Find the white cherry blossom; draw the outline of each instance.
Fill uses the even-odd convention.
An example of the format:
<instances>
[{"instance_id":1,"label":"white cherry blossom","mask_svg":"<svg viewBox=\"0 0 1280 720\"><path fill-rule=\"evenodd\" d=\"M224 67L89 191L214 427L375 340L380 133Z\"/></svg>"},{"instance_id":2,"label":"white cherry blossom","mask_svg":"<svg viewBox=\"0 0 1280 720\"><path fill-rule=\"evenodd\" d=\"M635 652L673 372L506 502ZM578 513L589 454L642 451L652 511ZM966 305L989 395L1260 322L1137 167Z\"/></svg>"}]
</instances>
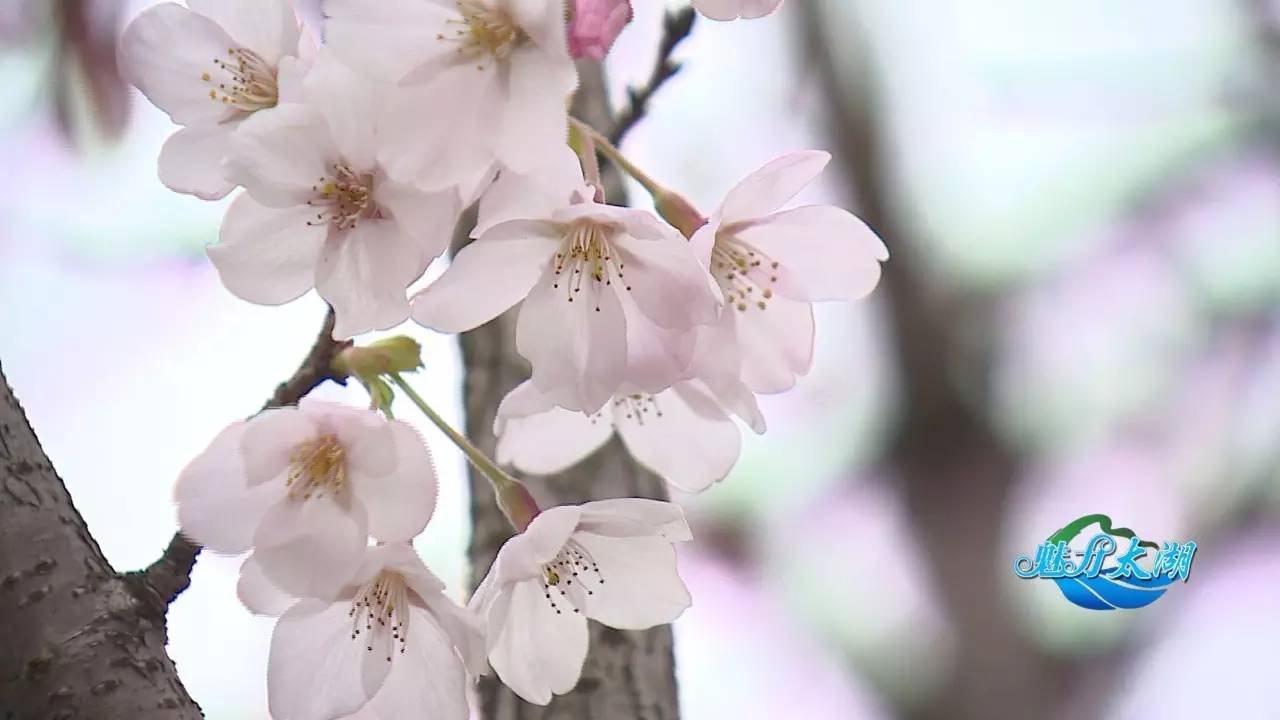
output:
<instances>
[{"instance_id":1,"label":"white cherry blossom","mask_svg":"<svg viewBox=\"0 0 1280 720\"><path fill-rule=\"evenodd\" d=\"M647 211L594 203L571 152L566 149L558 165L527 177L506 170L482 201L476 240L459 252L447 272L413 299L413 319L441 332L461 332L479 326L523 300L517 327L517 349L532 365L533 383L563 408L595 413L618 392L661 392L686 376L695 340L689 329L716 320L721 299L692 243Z\"/></svg>"},{"instance_id":2,"label":"white cherry blossom","mask_svg":"<svg viewBox=\"0 0 1280 720\"><path fill-rule=\"evenodd\" d=\"M811 367L814 338L812 301L861 299L872 291L880 279L880 262L888 259L887 249L873 231L853 214L833 206L806 206L783 210L783 206L815 178L831 160L827 152L796 152L776 159L737 184L710 220L690 240L703 257L710 250L710 270L725 296L724 311L716 324L700 329L693 369L728 406L735 404L725 398L741 383L755 393L775 393L790 389Z\"/></svg>"},{"instance_id":3,"label":"white cherry blossom","mask_svg":"<svg viewBox=\"0 0 1280 720\"><path fill-rule=\"evenodd\" d=\"M773 13L781 6L784 0L692 0L694 7L704 15L712 19L722 21L729 21L741 18L746 19L751 19L763 17Z\"/></svg>"},{"instance_id":4,"label":"white cherry blossom","mask_svg":"<svg viewBox=\"0 0 1280 720\"><path fill-rule=\"evenodd\" d=\"M670 503L632 498L554 507L539 513L525 530L507 541L469 605L484 621L489 662L502 681L526 701L546 705L554 695L571 691L579 680L588 645L587 617L616 629L639 630L674 621L692 602L678 571L674 543L692 539L681 508Z\"/></svg>"},{"instance_id":5,"label":"white cherry blossom","mask_svg":"<svg viewBox=\"0 0 1280 720\"><path fill-rule=\"evenodd\" d=\"M461 205L454 189L432 193L392 180L377 159L379 146L389 138L379 121L388 90L354 73L323 51L302 88L307 103L285 104L244 122L233 138L228 174L247 189L228 208L218 242L207 251L228 290L248 301L266 305L289 302L314 287L336 312L334 336L342 340L370 330L392 328L407 319L410 310L406 290L446 248Z\"/></svg>"},{"instance_id":6,"label":"white cherry blossom","mask_svg":"<svg viewBox=\"0 0 1280 720\"><path fill-rule=\"evenodd\" d=\"M294 98L304 68L298 57L301 32L288 0L188 0L187 6L164 2L143 12L128 25L119 44L119 62L122 75L182 127L164 144L159 159L160 181L173 190L210 200L226 196L235 186L224 174L222 165L234 130L248 117Z\"/></svg>"},{"instance_id":7,"label":"white cherry blossom","mask_svg":"<svg viewBox=\"0 0 1280 720\"><path fill-rule=\"evenodd\" d=\"M242 602L254 613L279 617L272 638L268 667L268 700L272 717L278 720L394 720L427 716L444 720L465 720L470 716L466 694L468 675L477 676L486 670L484 641L476 617L447 597L444 584L426 567L410 545L401 543L366 548L360 565L334 597L294 597L275 586L253 555L243 564L237 590Z\"/></svg>"},{"instance_id":8,"label":"white cherry blossom","mask_svg":"<svg viewBox=\"0 0 1280 720\"><path fill-rule=\"evenodd\" d=\"M686 380L657 395L638 393L616 396L597 413L590 415L558 408L552 400L528 381L504 397L495 422L495 433L498 437L496 460L530 474L547 475L565 470L596 451L616 433L637 461L685 492L701 492L728 475L741 453L741 435L735 423L702 383ZM755 418L763 432L763 420L756 409Z\"/></svg>"},{"instance_id":9,"label":"white cherry blossom","mask_svg":"<svg viewBox=\"0 0 1280 720\"><path fill-rule=\"evenodd\" d=\"M278 586L298 595L323 595L349 576L362 561L369 534L384 542L407 541L421 532L435 509L437 482L430 453L417 431L404 422L386 420L372 411L305 399L298 406L267 410L250 420L232 423L180 474L175 491L180 526L184 535L216 552L233 554L255 549L255 556Z\"/></svg>"},{"instance_id":10,"label":"white cherry blossom","mask_svg":"<svg viewBox=\"0 0 1280 720\"><path fill-rule=\"evenodd\" d=\"M564 0L328 0L326 43L355 67L401 86L391 122L398 122L400 143L388 146L385 157L393 173L432 189L457 184L471 188L496 162L524 173L545 162L567 136L566 100L577 85L576 69L568 52Z\"/></svg>"}]
</instances>

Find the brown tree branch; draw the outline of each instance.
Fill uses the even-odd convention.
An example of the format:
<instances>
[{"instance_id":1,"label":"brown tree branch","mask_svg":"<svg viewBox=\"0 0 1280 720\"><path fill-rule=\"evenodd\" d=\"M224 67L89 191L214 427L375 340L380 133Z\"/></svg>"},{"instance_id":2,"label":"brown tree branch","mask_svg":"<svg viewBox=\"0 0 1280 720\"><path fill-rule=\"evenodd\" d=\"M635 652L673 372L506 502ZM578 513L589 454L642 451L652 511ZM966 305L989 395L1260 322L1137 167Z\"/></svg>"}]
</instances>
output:
<instances>
[{"instance_id":1,"label":"brown tree branch","mask_svg":"<svg viewBox=\"0 0 1280 720\"><path fill-rule=\"evenodd\" d=\"M614 145L620 144L629 131L647 115L650 101L659 90L680 71L682 64L672 59L675 50L692 32L697 14L693 7L689 6L679 10L665 13L658 55L647 82L643 85L628 87L629 105L618 112L617 118L609 125L601 125L597 128L610 127L606 135Z\"/></svg>"}]
</instances>

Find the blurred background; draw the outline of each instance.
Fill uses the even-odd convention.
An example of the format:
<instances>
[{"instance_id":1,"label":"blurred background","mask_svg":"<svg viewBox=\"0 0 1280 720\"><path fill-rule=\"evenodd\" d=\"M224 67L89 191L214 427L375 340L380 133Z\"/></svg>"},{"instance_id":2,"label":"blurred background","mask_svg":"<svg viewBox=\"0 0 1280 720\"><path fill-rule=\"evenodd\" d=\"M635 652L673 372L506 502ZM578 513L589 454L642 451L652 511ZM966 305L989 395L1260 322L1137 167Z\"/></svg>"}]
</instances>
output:
<instances>
[{"instance_id":1,"label":"blurred background","mask_svg":"<svg viewBox=\"0 0 1280 720\"><path fill-rule=\"evenodd\" d=\"M699 537L680 557L696 605L675 625L682 706L688 720L734 718L1280 718L1273 687L1273 649L1280 640L1280 32L1280 9L1266 0L1007 2L999 0L792 0L771 19L721 25L701 20L678 54L687 66L660 94L625 148L647 170L709 210L739 178L783 152L814 147L835 152L831 171L804 199L854 208L882 233L893 254L883 285L868 302L819 308L816 367L794 392L764 400L771 432L747 438L744 456L728 480L699 497L682 497ZM313 295L280 309L249 306L224 292L204 255L224 207L168 192L156 179L155 158L171 124L115 76L114 41L126 21L150 3L113 0L3 0L0 6L0 162L9 178L0 194L0 363L100 545L119 570L150 563L176 528L169 490L179 470L229 421L248 415L296 365L320 326L324 305ZM1051 583L1016 579L1011 562L1073 518L1100 511L1149 538L1198 541L1192 580L1141 611L1088 612L1067 604ZM170 617L171 652L189 690L212 719L265 718L265 662L271 623L245 613L233 595L238 560L204 555ZM465 586L468 527L463 460L436 431L424 428L442 474L441 505L418 547L453 589ZM617 97L648 74L659 35L661 1L642 0L608 64ZM427 348L422 393L460 425L460 363L453 339L408 326ZM361 391L327 385L318 394L362 403Z\"/></svg>"}]
</instances>

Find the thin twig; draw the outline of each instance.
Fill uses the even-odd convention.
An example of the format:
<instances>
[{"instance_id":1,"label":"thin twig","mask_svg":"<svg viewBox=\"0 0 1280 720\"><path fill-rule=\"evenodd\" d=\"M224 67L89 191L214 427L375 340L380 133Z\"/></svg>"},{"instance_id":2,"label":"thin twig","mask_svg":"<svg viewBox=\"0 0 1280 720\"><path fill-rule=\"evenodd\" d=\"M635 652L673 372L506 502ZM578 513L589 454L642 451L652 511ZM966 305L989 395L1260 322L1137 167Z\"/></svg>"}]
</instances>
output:
<instances>
[{"instance_id":1,"label":"thin twig","mask_svg":"<svg viewBox=\"0 0 1280 720\"><path fill-rule=\"evenodd\" d=\"M125 577L139 597L163 617L165 608L175 600L190 584L190 576L201 548L177 531L160 557L143 570L129 573ZM326 380L333 379L331 364L336 354L351 345L351 341L335 341L332 336L335 320L334 312L329 309L322 328L306 357L291 377L279 385L262 409L293 405Z\"/></svg>"},{"instance_id":2,"label":"thin twig","mask_svg":"<svg viewBox=\"0 0 1280 720\"><path fill-rule=\"evenodd\" d=\"M629 105L618 112L616 121L607 135L612 143L619 144L636 124L646 116L650 100L661 88L680 71L682 63L671 59L677 47L691 34L697 14L691 6L675 11L667 11L664 18L663 31L657 59L647 82L641 86L628 87Z\"/></svg>"}]
</instances>

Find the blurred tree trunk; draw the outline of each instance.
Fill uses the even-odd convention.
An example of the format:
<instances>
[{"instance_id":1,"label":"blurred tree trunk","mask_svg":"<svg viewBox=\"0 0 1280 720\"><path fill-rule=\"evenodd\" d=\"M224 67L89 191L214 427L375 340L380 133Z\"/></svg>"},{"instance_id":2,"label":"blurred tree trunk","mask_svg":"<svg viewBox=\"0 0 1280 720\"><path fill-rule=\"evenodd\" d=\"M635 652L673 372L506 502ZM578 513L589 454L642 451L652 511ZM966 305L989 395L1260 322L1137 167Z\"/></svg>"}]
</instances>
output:
<instances>
[{"instance_id":1,"label":"blurred tree trunk","mask_svg":"<svg viewBox=\"0 0 1280 720\"><path fill-rule=\"evenodd\" d=\"M7 720L100 720L195 719L203 716L186 692L165 649L165 600L138 574L122 575L112 569L74 506L66 488L46 456L4 376L0 370L0 718Z\"/></svg>"},{"instance_id":2,"label":"blurred tree trunk","mask_svg":"<svg viewBox=\"0 0 1280 720\"><path fill-rule=\"evenodd\" d=\"M1031 644L1014 620L1016 613L1001 592L1000 538L1011 490L1016 480L1018 459L1002 442L985 411L984 378L963 371L987 366L988 357L970 358L974 337L991 337L994 318L973 298L956 296L928 273L901 207L893 201L895 175L889 164L893 143L886 124L887 108L875 87L879 74L862 32L828 16L834 3L816 2L805 5L803 30L812 60L820 70L838 159L854 188L853 200L863 218L885 238L894 257L885 265L881 296L887 299L893 347L901 380L901 411L884 465L898 485L937 591L936 599L949 622L954 643L949 672L937 695L908 710L907 716L923 720L989 720L993 718L1043 716L1063 685L1053 662Z\"/></svg>"},{"instance_id":3,"label":"blurred tree trunk","mask_svg":"<svg viewBox=\"0 0 1280 720\"><path fill-rule=\"evenodd\" d=\"M523 702L492 675L482 678L479 687L483 717L487 720L537 720L557 718L580 720L674 720L679 717L671 629L666 625L642 632L613 630L591 622L590 651L578 688L542 707ZM496 446L492 428L497 406L505 394L529 377L528 366L515 350L516 309L462 336L461 345L466 371L464 390L467 436L491 457ZM663 481L638 466L616 438L590 458L558 476L528 482L541 507L628 496L667 499ZM473 529L470 551L473 588L484 577L500 547L513 532L497 507L487 481L472 469L470 476ZM606 133L610 123L603 74L598 63L581 63L581 86L575 104L575 115ZM605 181L611 201L620 204L621 185L615 172Z\"/></svg>"}]
</instances>

